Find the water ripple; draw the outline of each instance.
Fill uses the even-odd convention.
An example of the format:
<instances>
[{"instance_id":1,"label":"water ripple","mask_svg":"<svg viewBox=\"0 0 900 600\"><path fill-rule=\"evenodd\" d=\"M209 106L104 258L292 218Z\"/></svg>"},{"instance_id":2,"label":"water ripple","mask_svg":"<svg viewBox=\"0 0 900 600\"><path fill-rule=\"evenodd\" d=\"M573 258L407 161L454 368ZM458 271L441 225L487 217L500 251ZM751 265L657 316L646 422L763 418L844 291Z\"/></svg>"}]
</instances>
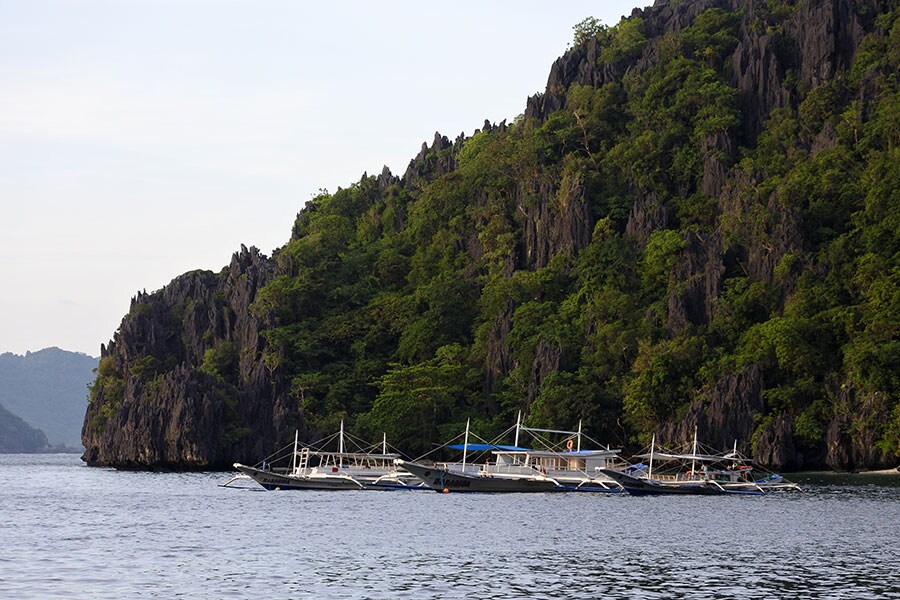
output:
<instances>
[{"instance_id":1,"label":"water ripple","mask_svg":"<svg viewBox=\"0 0 900 600\"><path fill-rule=\"evenodd\" d=\"M843 478L810 476L803 482L809 492L761 497L634 498L623 495L444 495L427 492L267 493L218 487L227 477L220 473L167 474L122 472L82 467L76 456L0 456L7 484L0 489L0 597L7 598L298 598L596 598L600 597L659 598L900 598L896 575L900 568L900 476Z\"/></svg>"}]
</instances>

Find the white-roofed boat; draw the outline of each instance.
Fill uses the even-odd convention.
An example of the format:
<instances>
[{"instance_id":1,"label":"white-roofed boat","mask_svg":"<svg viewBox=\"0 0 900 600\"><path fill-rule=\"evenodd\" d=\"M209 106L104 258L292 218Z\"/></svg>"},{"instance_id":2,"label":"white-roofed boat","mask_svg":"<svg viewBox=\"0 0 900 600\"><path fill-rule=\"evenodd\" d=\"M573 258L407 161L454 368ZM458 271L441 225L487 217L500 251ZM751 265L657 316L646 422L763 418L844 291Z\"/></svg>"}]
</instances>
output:
<instances>
[{"instance_id":1,"label":"white-roofed boat","mask_svg":"<svg viewBox=\"0 0 900 600\"><path fill-rule=\"evenodd\" d=\"M619 449L582 449L582 436L580 424L577 432L529 428L521 425L521 417L517 420L515 441L512 446L489 443L470 443L468 421L462 444L449 444L446 448L462 451L462 462L397 461L398 464L421 479L424 484L439 492L619 492L622 488L605 473L604 469L620 464ZM541 440L541 433L568 436L564 439L565 449L557 449L548 443L543 450L518 446L521 432L529 433ZM490 458L482 463L469 461L470 453L489 453Z\"/></svg>"},{"instance_id":2,"label":"white-roofed boat","mask_svg":"<svg viewBox=\"0 0 900 600\"><path fill-rule=\"evenodd\" d=\"M396 464L401 454L388 451L386 439L382 442L381 451L377 452L371 447L348 451L345 445L347 437L342 422L339 432L312 446L300 446L297 432L293 444L255 466L234 463L234 468L240 473L223 485L227 486L238 479L250 478L267 490L310 490L415 489L424 487L417 478ZM335 442L337 437L337 452L322 449ZM288 455L282 453L290 447Z\"/></svg>"},{"instance_id":3,"label":"white-roofed boat","mask_svg":"<svg viewBox=\"0 0 900 600\"><path fill-rule=\"evenodd\" d=\"M758 495L777 490L801 490L798 485L787 480L781 475L769 472L754 466L751 460L738 453L736 441L732 451L725 453L712 451L698 445L696 427L691 448L681 451L657 447L654 434L649 452L634 456L641 461L625 469L604 469L604 473L621 485L631 495L661 495L682 494L705 495L740 494Z\"/></svg>"}]
</instances>

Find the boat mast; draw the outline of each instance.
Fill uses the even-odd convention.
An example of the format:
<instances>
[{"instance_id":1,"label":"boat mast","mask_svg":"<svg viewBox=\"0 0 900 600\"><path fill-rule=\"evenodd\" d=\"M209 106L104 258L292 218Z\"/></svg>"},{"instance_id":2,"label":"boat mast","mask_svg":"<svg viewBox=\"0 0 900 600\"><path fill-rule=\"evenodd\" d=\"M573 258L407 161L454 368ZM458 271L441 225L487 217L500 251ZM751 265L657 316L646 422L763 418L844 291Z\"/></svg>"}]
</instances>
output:
<instances>
[{"instance_id":1,"label":"boat mast","mask_svg":"<svg viewBox=\"0 0 900 600\"><path fill-rule=\"evenodd\" d=\"M387 455L386 454L388 453L386 439L386 432L383 432L383 454Z\"/></svg>"},{"instance_id":2,"label":"boat mast","mask_svg":"<svg viewBox=\"0 0 900 600\"><path fill-rule=\"evenodd\" d=\"M344 440L344 423L342 419L340 424L339 445L339 454L340 452L339 461L339 466L343 467Z\"/></svg>"},{"instance_id":3,"label":"boat mast","mask_svg":"<svg viewBox=\"0 0 900 600\"><path fill-rule=\"evenodd\" d=\"M695 467L697 452L697 427L695 424L695 429L694 433L693 442L692 456L691 471L692 475L696 474L695 473Z\"/></svg>"},{"instance_id":4,"label":"boat mast","mask_svg":"<svg viewBox=\"0 0 900 600\"><path fill-rule=\"evenodd\" d=\"M467 418L466 430L465 428L464 445L463 455L462 470L464 474L465 472L467 457L467 452L469 433L470 420Z\"/></svg>"},{"instance_id":5,"label":"boat mast","mask_svg":"<svg viewBox=\"0 0 900 600\"><path fill-rule=\"evenodd\" d=\"M652 437L649 462L648 479L652 479L653 461L654 457L655 441L655 432Z\"/></svg>"},{"instance_id":6,"label":"boat mast","mask_svg":"<svg viewBox=\"0 0 900 600\"><path fill-rule=\"evenodd\" d=\"M299 431L295 429L295 438L293 451L292 458L292 467L291 472L296 474L297 462L297 457L298 437Z\"/></svg>"},{"instance_id":7,"label":"boat mast","mask_svg":"<svg viewBox=\"0 0 900 600\"><path fill-rule=\"evenodd\" d=\"M583 421L579 420L577 435L577 444L576 451L580 452L581 448L582 425L582 422Z\"/></svg>"},{"instance_id":8,"label":"boat mast","mask_svg":"<svg viewBox=\"0 0 900 600\"><path fill-rule=\"evenodd\" d=\"M515 433L514 446L518 448L519 442L519 436L521 424L521 411L519 411L517 415L517 420Z\"/></svg>"}]
</instances>

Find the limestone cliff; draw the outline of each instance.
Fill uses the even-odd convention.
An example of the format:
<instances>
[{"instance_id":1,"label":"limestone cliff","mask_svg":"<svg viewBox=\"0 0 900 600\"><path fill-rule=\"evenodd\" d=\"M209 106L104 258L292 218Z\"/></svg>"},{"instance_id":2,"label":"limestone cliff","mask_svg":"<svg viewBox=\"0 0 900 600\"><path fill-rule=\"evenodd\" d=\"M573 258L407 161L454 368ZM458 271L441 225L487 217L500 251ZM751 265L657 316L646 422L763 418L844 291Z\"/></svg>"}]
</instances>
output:
<instances>
[{"instance_id":1,"label":"limestone cliff","mask_svg":"<svg viewBox=\"0 0 900 600\"><path fill-rule=\"evenodd\" d=\"M93 465L112 465L125 468L194 468L223 467L237 460L251 461L271 450L271 441L287 431L304 426L297 407L286 401L285 383L259 359L266 343L260 334L266 318L252 315L249 309L259 289L271 279L276 269L274 262L255 249L243 247L220 273L194 272L180 276L157 293L140 293L132 300L131 309L110 344L101 348L101 363L83 428L86 462ZM212 361L216 368L203 368Z\"/></svg>"},{"instance_id":2,"label":"limestone cliff","mask_svg":"<svg viewBox=\"0 0 900 600\"><path fill-rule=\"evenodd\" d=\"M500 422L520 408L563 428L583 418L593 433L633 446L652 428L669 443L688 441L696 427L707 444L739 448L771 467L856 469L888 466L896 457L889 438L900 436L900 413L888 368L867 372L867 357L890 364L896 331L887 292L867 279L876 264L889 273L894 232L878 230L878 245L861 239L867 227L891 227L891 201L865 195L876 180L889 180L897 132L888 125L868 134L866 124L879 117L890 124L895 74L872 57L890 55L894 4L884 0L686 0L658 1L615 30L600 30L553 62L545 91L527 100L525 114L512 125L486 123L471 136L434 134L399 178L388 170L308 203L297 216L289 242L270 258L243 246L223 271L184 274L159 291L139 294L102 356L82 432L87 463L132 468L206 468L259 460L299 429L305 438L346 417L365 428L429 435L467 415ZM789 157L798 172L818 156L834 168L787 185L786 167L766 164L768 154ZM850 285L828 287L835 307L820 308L809 282L831 278L838 263ZM885 162L880 175L862 174L865 154L875 146ZM877 318L866 318L865 302L882 310ZM684 119L666 131L659 119ZM856 187L834 191L843 177ZM895 434L884 427L893 417L898 423Z\"/></svg>"}]
</instances>

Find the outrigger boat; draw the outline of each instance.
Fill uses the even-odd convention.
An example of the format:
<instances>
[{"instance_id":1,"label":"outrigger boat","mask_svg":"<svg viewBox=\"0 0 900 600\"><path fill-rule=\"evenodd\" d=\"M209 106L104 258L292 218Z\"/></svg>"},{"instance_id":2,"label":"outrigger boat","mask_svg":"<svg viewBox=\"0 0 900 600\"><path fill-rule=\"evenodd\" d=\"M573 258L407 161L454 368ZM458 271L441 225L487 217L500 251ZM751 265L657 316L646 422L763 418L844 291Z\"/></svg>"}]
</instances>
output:
<instances>
[{"instance_id":1,"label":"outrigger boat","mask_svg":"<svg viewBox=\"0 0 900 600\"><path fill-rule=\"evenodd\" d=\"M466 427L463 444L447 445L450 450L462 450L462 463L427 463L423 461L396 460L396 464L417 476L429 488L442 492L620 492L623 488L601 471L620 462L617 449L582 450L581 445L581 425L576 432L530 428L521 426L521 415L517 421L515 441L512 446L484 443L469 443L469 422ZM558 434L567 435L566 450L525 448L518 445L520 432ZM469 452L490 452L494 459L483 463L473 463L468 460Z\"/></svg>"},{"instance_id":2,"label":"outrigger boat","mask_svg":"<svg viewBox=\"0 0 900 600\"><path fill-rule=\"evenodd\" d=\"M399 453L388 452L386 438L382 444L381 452L359 451L346 451L345 446L345 435L342 421L338 436L338 448L337 452L321 450L316 447L300 447L297 433L289 456L290 466L274 466L287 457L281 456L271 461L267 459L253 467L234 462L234 467L239 473L222 486L226 487L237 480L249 478L268 490L303 490L422 489L422 484L415 476L396 465L395 461L401 457ZM334 435L323 440L320 446L324 447L334 439Z\"/></svg>"},{"instance_id":3,"label":"outrigger boat","mask_svg":"<svg viewBox=\"0 0 900 600\"><path fill-rule=\"evenodd\" d=\"M623 487L631 495L707 495L740 494L758 495L777 490L802 490L797 484L788 481L778 474L763 471L753 466L752 461L737 453L737 441L730 453L708 452L698 445L696 427L690 451L678 452L656 448L655 434L652 439L649 453L641 454L634 457L645 461L621 470L603 469L604 473Z\"/></svg>"}]
</instances>

